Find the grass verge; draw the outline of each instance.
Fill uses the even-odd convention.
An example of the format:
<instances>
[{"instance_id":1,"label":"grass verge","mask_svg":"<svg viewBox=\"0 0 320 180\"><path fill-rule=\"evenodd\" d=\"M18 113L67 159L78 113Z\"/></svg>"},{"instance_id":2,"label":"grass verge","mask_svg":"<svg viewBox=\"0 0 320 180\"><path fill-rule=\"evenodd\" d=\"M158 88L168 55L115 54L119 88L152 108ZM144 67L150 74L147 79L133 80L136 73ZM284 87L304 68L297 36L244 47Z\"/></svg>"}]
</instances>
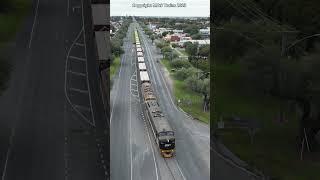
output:
<instances>
[{"instance_id":1,"label":"grass verge","mask_svg":"<svg viewBox=\"0 0 320 180\"><path fill-rule=\"evenodd\" d=\"M121 62L120 64L120 56L118 56L116 57L115 58L110 66L110 79L113 79L114 76L117 71L119 70Z\"/></svg>"},{"instance_id":2,"label":"grass verge","mask_svg":"<svg viewBox=\"0 0 320 180\"><path fill-rule=\"evenodd\" d=\"M176 100L180 99L181 100L191 100L192 104L190 105L185 104L187 103L183 103L179 104L179 108L180 107L186 112L195 118L197 118L201 121L207 123L209 123L210 117L210 113L208 112L203 112L202 109L202 100L203 98L201 94L197 93L194 92L187 89L184 81L178 80L174 77L174 72L171 72L172 67L167 59L162 59L161 62L166 68L170 73L170 76L173 81L174 85L174 95Z\"/></svg>"},{"instance_id":3,"label":"grass verge","mask_svg":"<svg viewBox=\"0 0 320 180\"><path fill-rule=\"evenodd\" d=\"M266 96L259 96L249 91L241 91L242 87L233 82L243 82L239 79L243 70L241 66L236 64L230 65L217 64L215 67L216 74L215 81L216 100L215 107L216 116L224 116L233 115L244 118L255 119L261 123L261 129L254 138L254 142L252 145L247 131L238 129L220 130L218 131L225 145L238 156L249 164L270 175L280 180L307 180L320 179L320 173L317 172L320 168L320 160L316 161L314 156L313 159L301 160L297 149L295 139L298 133L298 122L297 115L289 111L285 112L287 115L288 122L282 123L277 121L279 110L279 104L284 103L274 97Z\"/></svg>"}]
</instances>

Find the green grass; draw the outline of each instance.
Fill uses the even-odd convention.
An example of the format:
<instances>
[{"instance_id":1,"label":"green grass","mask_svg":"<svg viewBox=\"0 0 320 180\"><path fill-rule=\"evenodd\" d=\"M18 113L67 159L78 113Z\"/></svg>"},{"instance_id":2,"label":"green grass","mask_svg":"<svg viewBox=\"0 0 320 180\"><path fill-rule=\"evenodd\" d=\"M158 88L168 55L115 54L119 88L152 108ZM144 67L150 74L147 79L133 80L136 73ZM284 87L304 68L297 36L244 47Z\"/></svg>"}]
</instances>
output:
<instances>
[{"instance_id":1,"label":"green grass","mask_svg":"<svg viewBox=\"0 0 320 180\"><path fill-rule=\"evenodd\" d=\"M317 172L320 168L320 161L300 160L299 155L296 148L295 139L298 133L298 120L295 114L291 112L286 112L288 119L288 123L280 123L277 121L279 110L279 104L284 103L274 97L258 95L248 90L242 90L242 82L240 78L243 71L242 67L236 64L230 65L225 65L219 64L215 66L216 75L215 80L215 95L216 99L215 108L215 117L235 115L242 118L247 118L254 119L260 122L262 126L261 130L255 136L253 145L251 144L247 131L238 129L226 130L219 130L221 136L224 144L233 152L250 165L256 167L266 173L282 180L313 180L320 179L320 173ZM236 85L235 82L241 82Z\"/></svg>"},{"instance_id":2,"label":"green grass","mask_svg":"<svg viewBox=\"0 0 320 180\"><path fill-rule=\"evenodd\" d=\"M119 70L121 62L120 61L120 56L116 56L114 60L110 66L110 79L113 79L114 76L117 71Z\"/></svg>"},{"instance_id":3,"label":"green grass","mask_svg":"<svg viewBox=\"0 0 320 180\"><path fill-rule=\"evenodd\" d=\"M209 123L210 117L210 113L208 112L203 112L202 109L202 105L203 99L202 95L189 90L185 87L185 82L180 80L177 80L174 75L174 72L170 72L172 68L170 65L169 61L165 59L164 58L161 62L166 68L170 73L170 76L174 83L174 94L177 102L178 99L183 100L183 99L192 101L192 105L188 105L184 103L178 105L183 109L183 110L191 115L195 118L197 118L201 121L206 122L204 123Z\"/></svg>"}]
</instances>

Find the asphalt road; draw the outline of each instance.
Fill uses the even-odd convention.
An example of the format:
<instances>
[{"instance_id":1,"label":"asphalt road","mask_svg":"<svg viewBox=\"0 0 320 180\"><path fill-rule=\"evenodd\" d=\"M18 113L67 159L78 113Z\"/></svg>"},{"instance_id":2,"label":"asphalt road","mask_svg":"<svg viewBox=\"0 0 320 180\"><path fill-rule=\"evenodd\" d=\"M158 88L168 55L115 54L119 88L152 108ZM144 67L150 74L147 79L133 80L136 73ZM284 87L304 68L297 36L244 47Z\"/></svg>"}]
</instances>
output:
<instances>
[{"instance_id":1,"label":"asphalt road","mask_svg":"<svg viewBox=\"0 0 320 180\"><path fill-rule=\"evenodd\" d=\"M136 77L135 55L134 46L132 43L132 26L130 26L127 36L124 41L123 47L125 52L121 57L121 64L119 72L115 77L113 81L113 87L110 94L111 100L111 127L110 131L111 135L111 140L110 144L111 152L111 179L118 180L134 179L138 180L145 179L156 179L157 173L155 170L155 165L153 157L153 152L147 134L146 128L142 119L136 84L137 84Z\"/></svg>"},{"instance_id":2,"label":"asphalt road","mask_svg":"<svg viewBox=\"0 0 320 180\"><path fill-rule=\"evenodd\" d=\"M177 154L176 159L186 179L199 179L230 180L251 180L255 179L250 172L247 171L243 168L239 167L219 154L215 151L210 151L210 131L208 126L201 123L201 122L193 120L180 110L175 104L171 89L169 83L168 75L164 68L161 64L156 62L162 58L155 46L152 43L140 29L144 46L145 54L148 61L148 67L152 69L150 75L154 85L157 92L158 98L160 98L160 106L166 111L164 111L170 121L176 132L177 144ZM210 157L212 166L210 172Z\"/></svg>"},{"instance_id":3,"label":"asphalt road","mask_svg":"<svg viewBox=\"0 0 320 180\"><path fill-rule=\"evenodd\" d=\"M107 122L103 109L96 65L91 40L86 34L91 33L84 30L77 40L77 37L84 27L91 27L89 21L84 19L87 12L82 10L81 0L34 0L32 13L24 25L16 40L16 47L12 48L14 69L7 89L0 98L1 139L0 160L0 170L3 180L45 180L75 179L79 180L96 179L106 179L107 166L103 163L105 158L100 151L107 148L105 142L100 142L103 138L108 139L102 134L107 128L103 122ZM80 114L87 114L86 118L100 127L92 128ZM84 90L82 91L75 91L70 88ZM77 75L66 71L71 71L78 73ZM65 98L70 96L70 102ZM79 73L85 74L81 77ZM77 106L76 110L72 106ZM76 41L77 45L73 46Z\"/></svg>"}]
</instances>

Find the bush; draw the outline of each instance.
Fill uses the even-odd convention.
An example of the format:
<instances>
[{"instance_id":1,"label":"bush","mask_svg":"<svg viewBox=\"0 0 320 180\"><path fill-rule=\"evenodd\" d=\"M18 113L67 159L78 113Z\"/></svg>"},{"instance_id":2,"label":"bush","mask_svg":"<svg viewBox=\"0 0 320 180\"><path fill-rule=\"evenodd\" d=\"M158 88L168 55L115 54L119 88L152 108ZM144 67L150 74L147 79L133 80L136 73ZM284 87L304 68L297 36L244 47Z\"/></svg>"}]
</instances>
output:
<instances>
[{"instance_id":1,"label":"bush","mask_svg":"<svg viewBox=\"0 0 320 180\"><path fill-rule=\"evenodd\" d=\"M192 65L187 61L179 59L175 59L171 61L170 64L173 68L179 69L183 67L186 68L188 68Z\"/></svg>"},{"instance_id":2,"label":"bush","mask_svg":"<svg viewBox=\"0 0 320 180\"><path fill-rule=\"evenodd\" d=\"M186 88L188 88L190 90L195 92L199 92L201 87L200 88L199 80L196 75L192 75L194 76L189 76L186 80Z\"/></svg>"},{"instance_id":3,"label":"bush","mask_svg":"<svg viewBox=\"0 0 320 180\"><path fill-rule=\"evenodd\" d=\"M180 80L184 80L191 76L194 76L195 75L197 71L196 69L192 67L186 68L182 67L181 69L177 70L175 74L176 78Z\"/></svg>"}]
</instances>

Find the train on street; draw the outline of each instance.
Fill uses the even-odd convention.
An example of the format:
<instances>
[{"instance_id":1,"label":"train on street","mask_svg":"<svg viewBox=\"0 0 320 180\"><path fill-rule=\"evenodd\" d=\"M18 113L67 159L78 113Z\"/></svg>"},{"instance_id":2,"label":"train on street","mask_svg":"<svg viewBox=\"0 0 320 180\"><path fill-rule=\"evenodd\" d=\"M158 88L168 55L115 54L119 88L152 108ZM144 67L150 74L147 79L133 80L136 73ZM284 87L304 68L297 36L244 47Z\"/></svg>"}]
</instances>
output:
<instances>
[{"instance_id":1,"label":"train on street","mask_svg":"<svg viewBox=\"0 0 320 180\"><path fill-rule=\"evenodd\" d=\"M152 83L150 80L148 73L148 68L146 67L144 54L140 42L140 41L137 29L134 32L136 48L137 64L139 84L140 89L143 100L144 107L144 111L148 121L151 126L152 132L160 153L163 157L168 158L175 156L175 134L169 123L167 118L164 115L161 109L157 99L155 93L152 88Z\"/></svg>"}]
</instances>

